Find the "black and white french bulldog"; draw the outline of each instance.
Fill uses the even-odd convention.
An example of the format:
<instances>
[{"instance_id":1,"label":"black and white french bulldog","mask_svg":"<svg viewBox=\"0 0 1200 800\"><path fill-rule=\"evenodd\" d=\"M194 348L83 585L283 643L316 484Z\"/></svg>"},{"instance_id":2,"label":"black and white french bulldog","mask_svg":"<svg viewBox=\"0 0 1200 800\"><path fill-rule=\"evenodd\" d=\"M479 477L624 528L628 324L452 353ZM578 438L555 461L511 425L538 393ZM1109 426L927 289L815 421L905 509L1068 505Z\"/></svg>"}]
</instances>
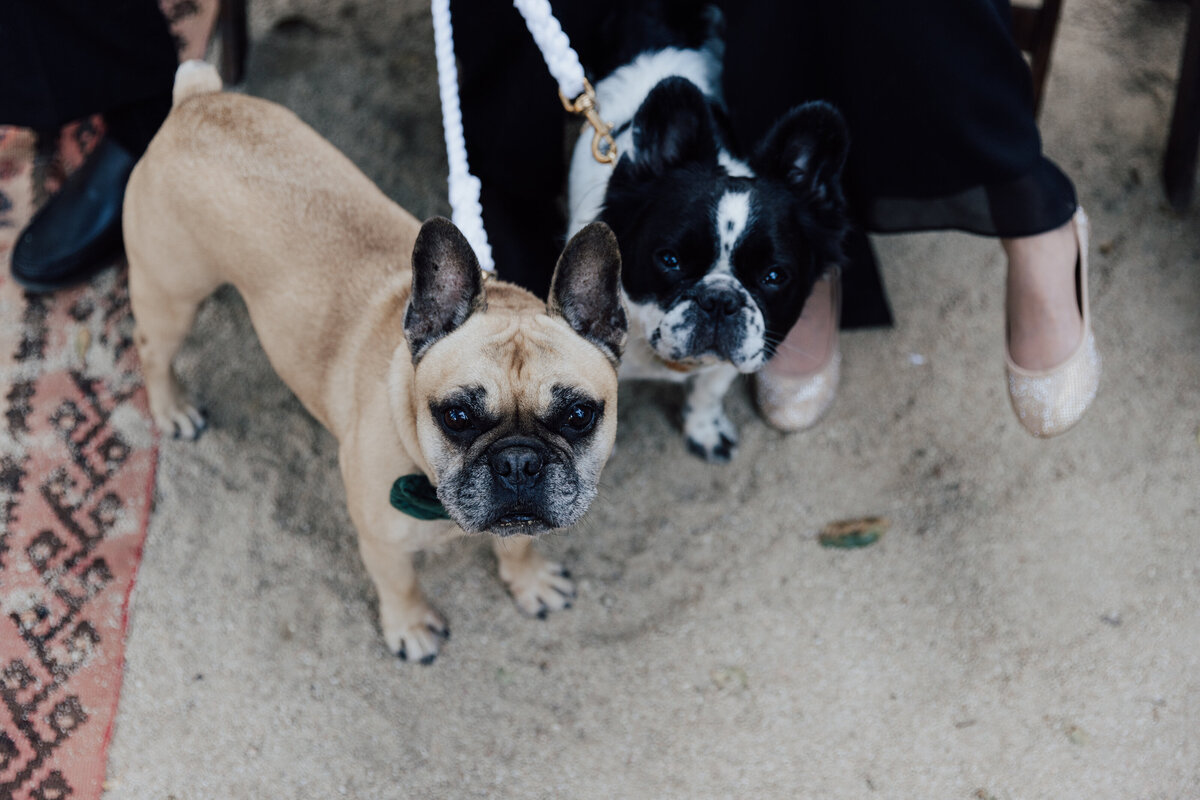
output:
<instances>
[{"instance_id":1,"label":"black and white french bulldog","mask_svg":"<svg viewBox=\"0 0 1200 800\"><path fill-rule=\"evenodd\" d=\"M688 449L709 461L729 461L737 443L737 431L723 410L723 397L738 373L754 373L766 363L799 316L814 283L842 260L842 241L849 224L839 179L849 143L841 113L825 102L811 102L790 110L743 156L727 131L720 86L721 44L711 36L701 47L659 47L641 53L595 83L601 116L613 124L619 158L615 166L599 163L591 155L591 136L585 131L575 148L569 175L569 236L599 218L617 234L623 260L622 283L630 320L629 341L619 374L622 379L661 379L687 383L683 422Z\"/></svg>"}]
</instances>

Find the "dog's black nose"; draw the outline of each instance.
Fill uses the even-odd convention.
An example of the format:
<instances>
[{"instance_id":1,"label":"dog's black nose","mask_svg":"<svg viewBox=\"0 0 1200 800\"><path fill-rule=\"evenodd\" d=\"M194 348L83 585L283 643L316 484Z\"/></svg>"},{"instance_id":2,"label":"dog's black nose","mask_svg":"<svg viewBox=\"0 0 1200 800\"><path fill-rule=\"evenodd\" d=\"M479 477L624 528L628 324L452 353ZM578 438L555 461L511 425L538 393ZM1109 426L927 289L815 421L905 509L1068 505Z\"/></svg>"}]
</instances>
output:
<instances>
[{"instance_id":1,"label":"dog's black nose","mask_svg":"<svg viewBox=\"0 0 1200 800\"><path fill-rule=\"evenodd\" d=\"M494 474L500 478L501 482L510 488L530 488L538 482L543 466L542 456L536 449L522 445L511 445L495 452L491 455L490 460Z\"/></svg>"},{"instance_id":2,"label":"dog's black nose","mask_svg":"<svg viewBox=\"0 0 1200 800\"><path fill-rule=\"evenodd\" d=\"M743 304L742 295L731 289L722 288L707 292L699 296L696 300L697 305L708 315L715 318L730 316L740 309Z\"/></svg>"}]
</instances>

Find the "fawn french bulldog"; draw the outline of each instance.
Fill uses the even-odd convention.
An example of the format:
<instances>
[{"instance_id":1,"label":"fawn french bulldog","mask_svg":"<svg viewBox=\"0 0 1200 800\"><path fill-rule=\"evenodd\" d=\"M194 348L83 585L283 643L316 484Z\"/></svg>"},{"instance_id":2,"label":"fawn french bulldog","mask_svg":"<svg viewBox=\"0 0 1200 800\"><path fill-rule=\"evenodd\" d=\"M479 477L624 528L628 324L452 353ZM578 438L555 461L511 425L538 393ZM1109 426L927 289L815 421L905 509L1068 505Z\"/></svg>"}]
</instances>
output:
<instances>
[{"instance_id":1,"label":"fawn french bulldog","mask_svg":"<svg viewBox=\"0 0 1200 800\"><path fill-rule=\"evenodd\" d=\"M309 410L339 441L339 463L363 561L377 588L384 641L401 658L429 664L448 634L446 623L421 595L411 555L447 537L464 533L492 533L500 572L521 610L537 616L569 606L575 588L564 568L541 557L530 544L537 534L577 523L595 496L599 474L612 449L616 428L617 368L628 326L620 297L620 255L615 238L604 224L589 225L569 242L556 267L548 305L519 287L484 278L469 244L450 221L434 218L423 225L379 191L349 160L286 109L261 99L220 92L220 80L211 66L191 61L177 73L173 110L130 177L124 205L124 229L137 342L154 421L166 434L195 439L205 420L185 399L170 366L201 302L221 284L232 283L244 298L256 332L273 367ZM388 494L396 478L415 472L428 476L453 522L417 520L391 507Z\"/></svg>"}]
</instances>

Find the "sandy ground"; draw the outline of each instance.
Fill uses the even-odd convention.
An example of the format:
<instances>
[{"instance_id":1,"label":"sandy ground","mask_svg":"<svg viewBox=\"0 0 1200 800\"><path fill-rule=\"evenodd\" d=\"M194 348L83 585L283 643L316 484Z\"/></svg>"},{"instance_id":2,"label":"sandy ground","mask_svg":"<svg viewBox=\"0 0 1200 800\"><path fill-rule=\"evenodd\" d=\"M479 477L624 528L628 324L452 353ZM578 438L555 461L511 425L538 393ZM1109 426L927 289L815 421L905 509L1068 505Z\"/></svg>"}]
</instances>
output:
<instances>
[{"instance_id":1,"label":"sandy ground","mask_svg":"<svg viewBox=\"0 0 1200 800\"><path fill-rule=\"evenodd\" d=\"M450 621L455 636L433 668L404 665L386 653L376 627L373 590L358 559L331 441L270 371L236 295L226 291L204 308L179 368L215 423L199 444L163 442L157 499L135 597L126 678L110 765L111 800L291 798L1021 798L1200 798L1200 233L1200 204L1182 217L1168 211L1157 179L1186 14L1183 4L1077 0L1067 3L1042 122L1047 151L1072 174L1093 220L1092 304L1106 370L1098 401L1080 426L1062 439L1040 442L1021 432L1009 409L1002 374L1002 261L995 243L955 234L879 239L898 327L846 335L843 390L829 417L811 433L787 437L759 422L743 386L730 399L744 445L732 466L712 467L687 455L676 431L679 397L673 389L636 385L622 389L618 448L585 525L545 543L581 581L576 608L540 623L520 616L498 580L485 543L465 540L422 562L425 589ZM255 46L246 90L292 106L418 217L447 211L429 21L417 2L253 2ZM821 549L814 536L827 521L868 514L888 514L895 524L880 544L856 552Z\"/></svg>"}]
</instances>

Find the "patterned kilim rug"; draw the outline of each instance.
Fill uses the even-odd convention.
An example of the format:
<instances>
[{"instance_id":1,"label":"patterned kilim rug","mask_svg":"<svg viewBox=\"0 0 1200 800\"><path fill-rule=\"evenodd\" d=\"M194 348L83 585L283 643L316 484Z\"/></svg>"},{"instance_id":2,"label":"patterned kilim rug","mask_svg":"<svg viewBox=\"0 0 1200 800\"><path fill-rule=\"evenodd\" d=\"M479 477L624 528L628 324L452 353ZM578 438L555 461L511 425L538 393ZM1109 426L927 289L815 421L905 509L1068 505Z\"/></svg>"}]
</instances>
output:
<instances>
[{"instance_id":1,"label":"patterned kilim rug","mask_svg":"<svg viewBox=\"0 0 1200 800\"><path fill-rule=\"evenodd\" d=\"M0 706L0 800L97 800L103 791L107 752L119 699L129 605L152 502L157 452L135 350L124 269L107 269L84 287L45 296L28 296L10 279L11 244L34 211L79 166L103 134L103 121L96 117L65 127L55 147L38 149L30 131L0 126ZM203 57L217 13L218 0L159 0L182 60Z\"/></svg>"},{"instance_id":2,"label":"patterned kilim rug","mask_svg":"<svg viewBox=\"0 0 1200 800\"><path fill-rule=\"evenodd\" d=\"M128 602L140 558L153 489L157 453L134 349L124 270L108 269L86 286L52 295L27 296L9 278L10 247L36 205L36 198L53 192L100 136L98 119L65 130L55 158L35 169L33 135L20 129L0 128L0 782L0 798L80 800L99 798L121 681Z\"/></svg>"}]
</instances>

